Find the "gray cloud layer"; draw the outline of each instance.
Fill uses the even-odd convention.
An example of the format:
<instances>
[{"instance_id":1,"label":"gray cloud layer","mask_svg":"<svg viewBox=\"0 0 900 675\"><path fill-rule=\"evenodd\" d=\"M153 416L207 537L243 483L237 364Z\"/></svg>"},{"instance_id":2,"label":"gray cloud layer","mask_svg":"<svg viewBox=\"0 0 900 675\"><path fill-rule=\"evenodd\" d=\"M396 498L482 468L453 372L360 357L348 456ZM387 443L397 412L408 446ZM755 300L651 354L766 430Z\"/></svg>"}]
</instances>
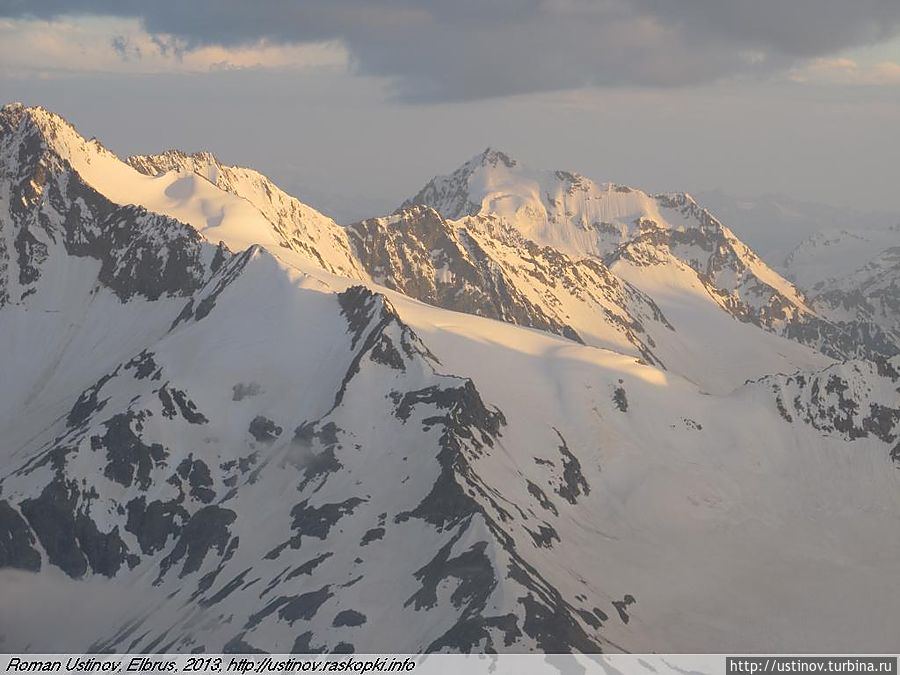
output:
<instances>
[{"instance_id":1,"label":"gray cloud layer","mask_svg":"<svg viewBox=\"0 0 900 675\"><path fill-rule=\"evenodd\" d=\"M234 46L266 39L280 44L338 40L348 46L357 72L392 78L398 96L407 100L462 100L599 85L679 86L706 82L725 76L767 74L812 57L828 55L845 48L877 43L900 34L900 3L895 0L601 0L272 0L263 3L239 0L0 0L0 16L48 18L70 15L95 15L139 18L150 34L171 34L183 39L189 48L211 44Z\"/></svg>"}]
</instances>

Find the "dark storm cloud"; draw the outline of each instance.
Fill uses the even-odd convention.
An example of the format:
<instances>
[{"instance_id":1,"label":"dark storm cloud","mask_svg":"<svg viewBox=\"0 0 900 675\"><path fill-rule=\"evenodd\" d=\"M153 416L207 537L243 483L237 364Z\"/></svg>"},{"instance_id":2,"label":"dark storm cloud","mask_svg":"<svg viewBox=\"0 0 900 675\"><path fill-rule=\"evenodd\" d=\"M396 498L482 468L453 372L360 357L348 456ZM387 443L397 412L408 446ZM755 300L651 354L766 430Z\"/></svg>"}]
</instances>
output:
<instances>
[{"instance_id":1,"label":"dark storm cloud","mask_svg":"<svg viewBox=\"0 0 900 675\"><path fill-rule=\"evenodd\" d=\"M357 72L392 78L398 96L410 100L460 100L599 85L675 86L707 82L724 76L764 74L794 65L797 61L888 39L900 33L900 2L894 0L590 0L271 0L267 2L228 0L140 0L0 0L0 16L48 18L82 14L139 18L149 33L176 35L189 49L206 44L242 45L265 39L280 44L340 39L348 48Z\"/></svg>"},{"instance_id":2,"label":"dark storm cloud","mask_svg":"<svg viewBox=\"0 0 900 675\"><path fill-rule=\"evenodd\" d=\"M820 56L845 48L875 43L893 37L900 27L900 4L895 0L635 0L635 4L642 9L656 14L690 32L693 37L701 38L705 32L755 48L772 49L787 56L798 57Z\"/></svg>"}]
</instances>

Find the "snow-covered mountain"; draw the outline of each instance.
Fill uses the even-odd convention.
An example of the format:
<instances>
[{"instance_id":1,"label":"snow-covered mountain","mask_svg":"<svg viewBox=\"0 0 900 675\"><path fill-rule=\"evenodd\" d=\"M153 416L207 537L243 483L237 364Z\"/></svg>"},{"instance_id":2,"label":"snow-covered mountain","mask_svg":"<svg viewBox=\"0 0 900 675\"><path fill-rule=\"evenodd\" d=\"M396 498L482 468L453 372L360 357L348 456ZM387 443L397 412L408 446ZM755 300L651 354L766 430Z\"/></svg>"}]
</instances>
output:
<instances>
[{"instance_id":1,"label":"snow-covered mountain","mask_svg":"<svg viewBox=\"0 0 900 675\"><path fill-rule=\"evenodd\" d=\"M601 260L574 259L554 249L534 243L502 220L491 216L470 217L450 222L429 206L410 206L390 217L372 219L349 225L348 232L357 258L375 282L433 305L548 331L583 344L587 343L642 357L648 362L662 365L655 353L654 334L671 333L671 328L653 300L612 274Z\"/></svg>"},{"instance_id":2,"label":"snow-covered mountain","mask_svg":"<svg viewBox=\"0 0 900 675\"><path fill-rule=\"evenodd\" d=\"M785 259L784 266L786 273L806 288L811 303L818 313L836 323L861 327L872 334L880 334L895 344L900 343L900 224L889 228L857 232L837 231L818 233L798 245Z\"/></svg>"},{"instance_id":3,"label":"snow-covered mountain","mask_svg":"<svg viewBox=\"0 0 900 675\"><path fill-rule=\"evenodd\" d=\"M489 148L449 175L436 177L400 209L419 203L433 207L449 219L470 216L493 217L528 240L579 262L603 263L614 275L653 300L678 337L664 341L675 351L667 358L657 356L657 364L677 363L679 372L712 389L733 387L762 369L774 370L820 363L793 346L759 337L759 332L737 324L731 319L750 324L834 358L889 356L897 353L897 344L876 325L835 322L815 311L797 288L767 265L716 218L686 193L653 195L621 185L601 184L571 172L534 170L523 166L504 153ZM718 381L706 378L711 355L706 338L715 333ZM788 365L767 360L786 353Z\"/></svg>"},{"instance_id":4,"label":"snow-covered mountain","mask_svg":"<svg viewBox=\"0 0 900 675\"><path fill-rule=\"evenodd\" d=\"M341 228L250 170L223 166L211 156L173 152L123 162L46 110L13 105L0 110L0 601L2 649L152 651L754 651L891 651L899 607L897 518L900 514L900 359L887 356L837 362L834 343L793 335L787 325L831 325L795 290L685 196L651 197L625 188L582 192L605 196L609 227L581 229L574 205L554 211L565 223L514 210L473 208L451 196Z\"/></svg>"},{"instance_id":5,"label":"snow-covered mountain","mask_svg":"<svg viewBox=\"0 0 900 675\"><path fill-rule=\"evenodd\" d=\"M801 242L788 253L778 267L784 270L785 276L802 288L813 294L825 286L826 282L847 277L863 267L887 249L900 245L900 224L883 229L855 230L828 230L816 233Z\"/></svg>"},{"instance_id":6,"label":"snow-covered mountain","mask_svg":"<svg viewBox=\"0 0 900 675\"><path fill-rule=\"evenodd\" d=\"M192 176L198 175L220 189L247 200L271 225L281 246L310 258L329 272L354 278L359 277L359 270L351 256L345 231L331 219L284 192L263 175L251 169L224 165L208 152L200 152L188 155L175 149L155 156L132 156L126 161L142 174L157 177L169 175L190 176L191 186L196 179Z\"/></svg>"},{"instance_id":7,"label":"snow-covered mountain","mask_svg":"<svg viewBox=\"0 0 900 675\"><path fill-rule=\"evenodd\" d=\"M858 322L868 321L882 329L896 341L900 343L900 245L887 248L854 272L824 285L814 297L815 305L835 317L846 317L846 320Z\"/></svg>"}]
</instances>

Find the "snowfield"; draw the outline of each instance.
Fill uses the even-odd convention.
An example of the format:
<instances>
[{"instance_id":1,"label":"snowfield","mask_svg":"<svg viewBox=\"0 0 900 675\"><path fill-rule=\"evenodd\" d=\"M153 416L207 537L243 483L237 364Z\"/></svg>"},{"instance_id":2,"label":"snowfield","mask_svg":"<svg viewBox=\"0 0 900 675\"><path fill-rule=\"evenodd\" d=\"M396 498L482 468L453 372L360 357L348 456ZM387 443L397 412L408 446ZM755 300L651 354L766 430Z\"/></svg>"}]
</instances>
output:
<instances>
[{"instance_id":1,"label":"snowfield","mask_svg":"<svg viewBox=\"0 0 900 675\"><path fill-rule=\"evenodd\" d=\"M342 227L281 191L254 170L225 166L206 152L120 159L49 111L12 104L0 111L0 644L3 651L540 652L893 652L900 613L900 359L890 255L859 282L881 313L839 312L769 268L725 226L687 195L652 195L562 172L531 172L498 151L485 151L449 177L437 177L393 214Z\"/></svg>"}]
</instances>

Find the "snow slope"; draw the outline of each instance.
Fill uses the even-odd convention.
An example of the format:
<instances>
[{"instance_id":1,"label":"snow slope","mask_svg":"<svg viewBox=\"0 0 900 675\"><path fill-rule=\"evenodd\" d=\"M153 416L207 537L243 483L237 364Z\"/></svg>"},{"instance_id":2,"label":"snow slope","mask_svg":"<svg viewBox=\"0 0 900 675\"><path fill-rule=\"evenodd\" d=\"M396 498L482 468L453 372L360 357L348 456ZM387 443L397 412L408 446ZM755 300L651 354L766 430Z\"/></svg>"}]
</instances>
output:
<instances>
[{"instance_id":1,"label":"snow slope","mask_svg":"<svg viewBox=\"0 0 900 675\"><path fill-rule=\"evenodd\" d=\"M271 225L279 245L302 254L331 273L357 278L360 274L358 266L352 258L344 230L331 219L286 193L261 174L248 168L223 165L208 151L190 155L174 150L153 156L134 156L127 159L128 163L143 174L160 178L173 175L191 174L201 176L220 189L250 202ZM254 243L268 244L257 235L250 235ZM222 237L237 248L241 248L236 240Z\"/></svg>"},{"instance_id":2,"label":"snow slope","mask_svg":"<svg viewBox=\"0 0 900 675\"><path fill-rule=\"evenodd\" d=\"M654 355L654 333L671 333L671 329L653 301L611 274L602 261L576 261L553 249L538 246L497 218L477 216L449 222L430 207L410 207L391 217L371 219L350 225L348 231L355 255L375 282L437 306L549 331L579 342L641 356L650 362L660 363Z\"/></svg>"}]
</instances>

